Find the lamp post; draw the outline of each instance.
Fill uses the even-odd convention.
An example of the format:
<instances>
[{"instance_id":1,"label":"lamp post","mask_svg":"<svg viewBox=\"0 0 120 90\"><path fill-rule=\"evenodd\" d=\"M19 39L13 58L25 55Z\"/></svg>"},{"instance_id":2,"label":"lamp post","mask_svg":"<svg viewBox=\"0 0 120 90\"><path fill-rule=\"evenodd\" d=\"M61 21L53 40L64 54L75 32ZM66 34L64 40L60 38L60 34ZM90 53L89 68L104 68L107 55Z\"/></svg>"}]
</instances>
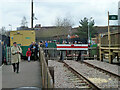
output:
<instances>
[{"instance_id":1,"label":"lamp post","mask_svg":"<svg viewBox=\"0 0 120 90\"><path fill-rule=\"evenodd\" d=\"M31 28L33 28L33 0L31 0Z\"/></svg>"},{"instance_id":2,"label":"lamp post","mask_svg":"<svg viewBox=\"0 0 120 90\"><path fill-rule=\"evenodd\" d=\"M92 18L92 16L89 20L88 18L88 45L90 42L90 29L89 24Z\"/></svg>"},{"instance_id":3,"label":"lamp post","mask_svg":"<svg viewBox=\"0 0 120 90\"><path fill-rule=\"evenodd\" d=\"M12 30L12 25L10 24L9 25L11 28L11 32Z\"/></svg>"},{"instance_id":4,"label":"lamp post","mask_svg":"<svg viewBox=\"0 0 120 90\"><path fill-rule=\"evenodd\" d=\"M90 43L90 29L89 24L92 18L91 16L89 20L88 18L88 46ZM89 50L88 48L87 54L89 55Z\"/></svg>"}]
</instances>

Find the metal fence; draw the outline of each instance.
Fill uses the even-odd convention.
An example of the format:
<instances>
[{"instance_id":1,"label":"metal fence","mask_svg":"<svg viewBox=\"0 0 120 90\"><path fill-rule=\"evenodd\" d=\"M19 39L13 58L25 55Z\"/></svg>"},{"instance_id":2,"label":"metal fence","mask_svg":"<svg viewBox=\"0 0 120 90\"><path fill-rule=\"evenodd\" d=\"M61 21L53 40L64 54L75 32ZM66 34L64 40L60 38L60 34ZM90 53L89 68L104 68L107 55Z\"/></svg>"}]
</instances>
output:
<instances>
[{"instance_id":1,"label":"metal fence","mask_svg":"<svg viewBox=\"0 0 120 90\"><path fill-rule=\"evenodd\" d=\"M91 47L93 48L89 48L89 54L87 54L87 51L82 52L84 51L73 50L69 50L63 51L58 50L55 48L43 48L43 49L45 53L45 58L48 60L61 60L61 58L64 58L64 60L81 60L81 57L84 57L84 61L85 60L89 59L87 60L92 59L99 59L99 51L98 53L99 49L98 47ZM62 53L63 55L64 56L61 55ZM80 54L80 59L79 57Z\"/></svg>"},{"instance_id":2,"label":"metal fence","mask_svg":"<svg viewBox=\"0 0 120 90\"><path fill-rule=\"evenodd\" d=\"M6 52L5 58L6 56L6 62L8 65L11 64L11 47L7 47L7 44L5 49L6 49L5 53Z\"/></svg>"},{"instance_id":3,"label":"metal fence","mask_svg":"<svg viewBox=\"0 0 120 90\"><path fill-rule=\"evenodd\" d=\"M45 58L45 54L42 48L40 48L39 55L40 57L41 69L42 83L42 88L54 88L54 81L49 69L47 62Z\"/></svg>"}]
</instances>

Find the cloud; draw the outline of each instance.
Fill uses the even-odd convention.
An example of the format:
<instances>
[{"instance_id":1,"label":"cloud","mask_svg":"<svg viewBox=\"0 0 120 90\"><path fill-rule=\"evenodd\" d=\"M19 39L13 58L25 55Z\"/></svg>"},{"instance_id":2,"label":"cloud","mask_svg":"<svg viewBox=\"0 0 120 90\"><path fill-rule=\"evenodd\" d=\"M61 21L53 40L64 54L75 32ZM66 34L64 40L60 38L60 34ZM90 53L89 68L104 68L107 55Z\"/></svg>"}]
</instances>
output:
<instances>
[{"instance_id":1,"label":"cloud","mask_svg":"<svg viewBox=\"0 0 120 90\"><path fill-rule=\"evenodd\" d=\"M79 25L79 21L85 17L89 17L87 18L93 17L95 20L96 25L107 25L107 12L110 11L110 14L117 14L118 8L118 0L82 0L34 0L34 9L35 17L39 18L37 19L39 20L34 20L34 25L38 23L42 24L42 26L47 26L54 25L56 17L68 17L72 19L75 24L75 26L77 26ZM26 16L29 23L28 24L30 28L31 10L31 6L30 8L31 3L29 2L32 0L0 0L1 1L0 6L0 20L3 22L0 22L0 27L4 26L8 28L8 24L11 24L14 29L16 29L16 27L20 26L21 21L23 16ZM111 24L116 24L116 22L111 22Z\"/></svg>"}]
</instances>

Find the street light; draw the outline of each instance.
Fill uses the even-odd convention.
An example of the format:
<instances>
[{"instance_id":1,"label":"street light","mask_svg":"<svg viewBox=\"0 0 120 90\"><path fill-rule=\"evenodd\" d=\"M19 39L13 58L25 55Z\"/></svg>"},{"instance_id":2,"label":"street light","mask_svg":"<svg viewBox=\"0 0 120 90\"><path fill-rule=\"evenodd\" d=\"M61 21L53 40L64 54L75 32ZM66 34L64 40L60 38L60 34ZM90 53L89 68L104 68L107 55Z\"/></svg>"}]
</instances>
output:
<instances>
[{"instance_id":1,"label":"street light","mask_svg":"<svg viewBox=\"0 0 120 90\"><path fill-rule=\"evenodd\" d=\"M89 24L92 18L91 16L89 20L88 18L88 45L90 42L90 31Z\"/></svg>"}]
</instances>

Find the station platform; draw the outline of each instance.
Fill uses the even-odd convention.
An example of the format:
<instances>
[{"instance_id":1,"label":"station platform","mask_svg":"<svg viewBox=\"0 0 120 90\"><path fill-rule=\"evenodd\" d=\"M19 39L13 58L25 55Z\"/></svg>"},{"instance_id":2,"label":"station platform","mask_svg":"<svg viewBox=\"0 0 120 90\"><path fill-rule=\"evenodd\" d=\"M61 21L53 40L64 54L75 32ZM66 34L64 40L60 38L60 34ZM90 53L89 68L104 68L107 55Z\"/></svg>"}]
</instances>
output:
<instances>
[{"instance_id":1,"label":"station platform","mask_svg":"<svg viewBox=\"0 0 120 90\"><path fill-rule=\"evenodd\" d=\"M20 64L20 72L18 74L15 72L13 72L12 65L4 65L2 68L2 86L3 90L6 88L8 89L9 87L10 89L13 88L28 87L34 87L41 88L42 86L41 75L40 62L36 61L32 61L30 62L26 61L22 61Z\"/></svg>"}]
</instances>

